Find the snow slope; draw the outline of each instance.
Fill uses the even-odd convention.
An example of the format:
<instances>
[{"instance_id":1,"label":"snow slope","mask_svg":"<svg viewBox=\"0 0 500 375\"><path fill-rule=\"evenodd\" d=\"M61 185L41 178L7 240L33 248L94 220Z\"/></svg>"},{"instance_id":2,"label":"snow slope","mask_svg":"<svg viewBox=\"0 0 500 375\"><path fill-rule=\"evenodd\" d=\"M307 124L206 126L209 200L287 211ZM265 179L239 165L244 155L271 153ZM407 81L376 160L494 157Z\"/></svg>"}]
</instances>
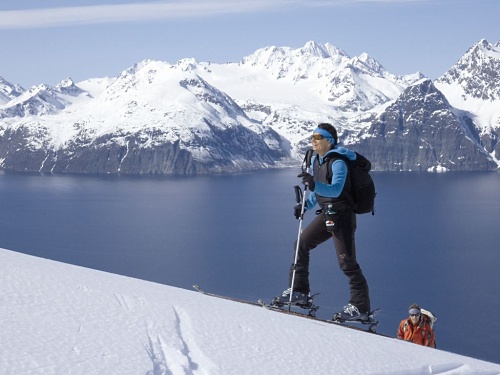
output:
<instances>
[{"instance_id":1,"label":"snow slope","mask_svg":"<svg viewBox=\"0 0 500 375\"><path fill-rule=\"evenodd\" d=\"M2 319L0 351L0 374L146 374L150 375L209 374L263 374L271 372L293 374L500 374L500 365L341 327L269 311L261 308L214 298L190 291L42 259L0 249L0 315Z\"/></svg>"}]
</instances>

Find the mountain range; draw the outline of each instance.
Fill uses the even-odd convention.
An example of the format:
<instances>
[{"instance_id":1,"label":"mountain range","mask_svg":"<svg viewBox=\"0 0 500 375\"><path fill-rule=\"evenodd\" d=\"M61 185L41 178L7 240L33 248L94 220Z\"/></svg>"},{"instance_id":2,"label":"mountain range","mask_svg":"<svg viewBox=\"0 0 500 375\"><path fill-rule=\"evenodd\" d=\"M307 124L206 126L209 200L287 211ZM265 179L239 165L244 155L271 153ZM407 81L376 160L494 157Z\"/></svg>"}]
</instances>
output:
<instances>
[{"instance_id":1,"label":"mountain range","mask_svg":"<svg viewBox=\"0 0 500 375\"><path fill-rule=\"evenodd\" d=\"M76 83L69 77L54 87L42 84L27 90L0 77L0 169L12 171L68 173L145 174L181 174L231 172L298 165L310 144L309 136L319 122L330 122L337 127L341 144L361 153L371 160L373 169L380 171L446 171L497 170L500 164L500 42L493 45L483 39L471 47L444 75L433 81L418 72L404 76L391 74L377 60L364 53L353 58L329 43L321 44L311 41L298 49L271 46L260 49L236 63L221 64L184 59L172 64L163 61L145 60L123 71L116 77L92 78Z\"/></svg>"}]
</instances>

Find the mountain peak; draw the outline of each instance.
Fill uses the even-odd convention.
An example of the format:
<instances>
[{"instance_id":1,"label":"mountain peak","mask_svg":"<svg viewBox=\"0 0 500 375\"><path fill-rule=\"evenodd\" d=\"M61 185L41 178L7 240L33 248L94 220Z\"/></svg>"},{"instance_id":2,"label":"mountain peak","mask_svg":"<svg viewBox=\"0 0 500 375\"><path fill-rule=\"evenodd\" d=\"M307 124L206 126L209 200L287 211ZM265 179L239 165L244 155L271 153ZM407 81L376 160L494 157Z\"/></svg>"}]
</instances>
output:
<instances>
[{"instance_id":1,"label":"mountain peak","mask_svg":"<svg viewBox=\"0 0 500 375\"><path fill-rule=\"evenodd\" d=\"M471 49L478 48L481 53L496 59L500 59L500 50L499 46L490 44L486 39L483 39L474 46ZM500 42L496 43L499 44Z\"/></svg>"},{"instance_id":2,"label":"mountain peak","mask_svg":"<svg viewBox=\"0 0 500 375\"><path fill-rule=\"evenodd\" d=\"M382 76L388 73L384 67L375 59L366 53L363 52L363 53L358 56L351 59L351 63L353 66L357 66L359 68L360 66L365 67L369 70L378 74L382 75ZM366 69L361 69L364 70Z\"/></svg>"},{"instance_id":3,"label":"mountain peak","mask_svg":"<svg viewBox=\"0 0 500 375\"><path fill-rule=\"evenodd\" d=\"M325 58L329 57L329 53L325 50L324 46L313 41L308 41L301 50L306 53L310 53L312 55Z\"/></svg>"},{"instance_id":4,"label":"mountain peak","mask_svg":"<svg viewBox=\"0 0 500 375\"><path fill-rule=\"evenodd\" d=\"M69 77L67 78L62 80L56 87L69 87L75 84L71 77Z\"/></svg>"},{"instance_id":5,"label":"mountain peak","mask_svg":"<svg viewBox=\"0 0 500 375\"><path fill-rule=\"evenodd\" d=\"M63 80L58 84L56 85L55 90L59 92L65 94L73 95L77 95L84 91L75 84L71 77L68 78Z\"/></svg>"},{"instance_id":6,"label":"mountain peak","mask_svg":"<svg viewBox=\"0 0 500 375\"><path fill-rule=\"evenodd\" d=\"M6 103L15 98L21 95L25 90L19 85L10 83L0 76L0 104L2 104Z\"/></svg>"},{"instance_id":7,"label":"mountain peak","mask_svg":"<svg viewBox=\"0 0 500 375\"><path fill-rule=\"evenodd\" d=\"M309 41L301 48L297 50L304 54L307 54L321 58L327 58L339 56L343 56L348 57L348 56L345 52L329 43L324 44L320 44L314 41Z\"/></svg>"},{"instance_id":8,"label":"mountain peak","mask_svg":"<svg viewBox=\"0 0 500 375\"><path fill-rule=\"evenodd\" d=\"M244 58L242 62L254 65L262 64L268 66L278 62L296 63L308 59L315 58L320 60L333 58L335 60L348 60L350 57L342 50L328 43L324 44L321 44L314 41L308 41L303 47L295 49L288 47L282 47L270 46L259 49L252 54Z\"/></svg>"},{"instance_id":9,"label":"mountain peak","mask_svg":"<svg viewBox=\"0 0 500 375\"><path fill-rule=\"evenodd\" d=\"M125 70L120 74L120 77L137 74L137 72L141 70L145 67L148 66L153 63L157 63L157 61L155 60L150 59L146 59L136 63L132 66Z\"/></svg>"},{"instance_id":10,"label":"mountain peak","mask_svg":"<svg viewBox=\"0 0 500 375\"><path fill-rule=\"evenodd\" d=\"M190 71L196 69L198 63L196 59L192 58L187 58L179 60L178 60L175 66L180 68L183 71Z\"/></svg>"},{"instance_id":11,"label":"mountain peak","mask_svg":"<svg viewBox=\"0 0 500 375\"><path fill-rule=\"evenodd\" d=\"M465 97L469 97L484 100L491 101L500 99L500 85L492 83L500 83L500 47L494 46L488 43L486 39L482 39L468 50L452 68L441 77L436 80L437 83L447 85L456 85L461 87L464 93Z\"/></svg>"}]
</instances>

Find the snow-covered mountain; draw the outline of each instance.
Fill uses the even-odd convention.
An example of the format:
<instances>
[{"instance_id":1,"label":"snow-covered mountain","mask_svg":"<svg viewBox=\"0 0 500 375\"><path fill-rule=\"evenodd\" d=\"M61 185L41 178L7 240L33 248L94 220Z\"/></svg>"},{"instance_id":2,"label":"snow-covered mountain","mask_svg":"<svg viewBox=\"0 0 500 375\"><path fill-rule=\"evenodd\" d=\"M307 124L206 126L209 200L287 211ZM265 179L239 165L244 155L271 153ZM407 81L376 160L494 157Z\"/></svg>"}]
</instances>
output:
<instances>
[{"instance_id":1,"label":"snow-covered mountain","mask_svg":"<svg viewBox=\"0 0 500 375\"><path fill-rule=\"evenodd\" d=\"M111 374L184 375L250 375L274 372L290 374L389 374L393 375L464 374L500 374L500 365L444 351L334 325L270 311L262 308L215 298L190 291L38 258L6 250L0 248L0 280L2 287L0 310L2 318L2 340L0 344L0 372L7 375L22 374L62 374L85 375Z\"/></svg>"},{"instance_id":2,"label":"snow-covered mountain","mask_svg":"<svg viewBox=\"0 0 500 375\"><path fill-rule=\"evenodd\" d=\"M456 110L458 116L466 118L476 131L474 141L479 145L483 146L497 163L500 158L500 144L498 140L500 133L500 41L493 46L484 39L469 49L463 57L446 73L435 82L436 87L446 96L450 103Z\"/></svg>"},{"instance_id":3,"label":"snow-covered mountain","mask_svg":"<svg viewBox=\"0 0 500 375\"><path fill-rule=\"evenodd\" d=\"M364 53L354 58L330 44L307 43L302 48L276 47L263 48L235 63L220 64L184 59L174 64L150 60L142 61L113 78L91 79L76 83L68 78L53 88L43 84L26 90L0 78L0 168L7 170L53 172L98 173L202 173L218 171L233 171L275 167L297 164L310 144L308 137L318 122L332 122L338 127L341 142L367 155L376 170L451 170L496 169L500 153L497 136L500 120L499 47L482 40L465 54L454 67L434 84L418 73L402 76L392 75L376 60Z\"/></svg>"},{"instance_id":4,"label":"snow-covered mountain","mask_svg":"<svg viewBox=\"0 0 500 375\"><path fill-rule=\"evenodd\" d=\"M19 96L24 90L20 85L11 84L10 82L7 82L4 78L0 77L0 106L9 102L13 99Z\"/></svg>"}]
</instances>

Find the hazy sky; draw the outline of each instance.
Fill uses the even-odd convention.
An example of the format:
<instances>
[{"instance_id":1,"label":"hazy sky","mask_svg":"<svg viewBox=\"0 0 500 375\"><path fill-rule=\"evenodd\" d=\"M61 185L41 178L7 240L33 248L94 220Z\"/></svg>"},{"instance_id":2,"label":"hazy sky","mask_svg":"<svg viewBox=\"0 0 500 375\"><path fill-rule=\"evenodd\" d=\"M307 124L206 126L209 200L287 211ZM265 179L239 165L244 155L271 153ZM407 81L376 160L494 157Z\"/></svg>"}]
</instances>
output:
<instances>
[{"instance_id":1,"label":"hazy sky","mask_svg":"<svg viewBox=\"0 0 500 375\"><path fill-rule=\"evenodd\" d=\"M270 46L301 47L310 40L320 43L329 42L352 56L367 52L393 74L409 74L418 71L433 79L443 74L474 44L484 38L493 44L500 40L500 0L236 0L148 1L128 0L1 0L0 5L0 75L9 82L21 84L25 88L42 83L53 85L70 76L77 82L89 78L116 76L137 62L148 58L174 63L181 58L194 58L199 61L236 62L260 48Z\"/></svg>"}]
</instances>

